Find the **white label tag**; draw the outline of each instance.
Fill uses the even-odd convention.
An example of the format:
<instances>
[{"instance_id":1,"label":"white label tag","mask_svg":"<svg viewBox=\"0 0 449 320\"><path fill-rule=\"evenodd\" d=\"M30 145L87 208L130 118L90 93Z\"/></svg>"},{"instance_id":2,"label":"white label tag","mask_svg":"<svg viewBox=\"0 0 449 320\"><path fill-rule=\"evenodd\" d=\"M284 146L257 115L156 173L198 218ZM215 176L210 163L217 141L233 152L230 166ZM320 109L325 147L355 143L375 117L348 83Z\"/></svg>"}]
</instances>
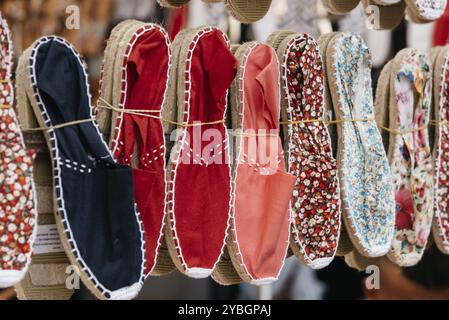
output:
<instances>
[{"instance_id":1,"label":"white label tag","mask_svg":"<svg viewBox=\"0 0 449 320\"><path fill-rule=\"evenodd\" d=\"M34 248L34 254L40 254L57 253L64 252L62 245L56 225L39 225L37 229L37 234L35 243Z\"/></svg>"}]
</instances>

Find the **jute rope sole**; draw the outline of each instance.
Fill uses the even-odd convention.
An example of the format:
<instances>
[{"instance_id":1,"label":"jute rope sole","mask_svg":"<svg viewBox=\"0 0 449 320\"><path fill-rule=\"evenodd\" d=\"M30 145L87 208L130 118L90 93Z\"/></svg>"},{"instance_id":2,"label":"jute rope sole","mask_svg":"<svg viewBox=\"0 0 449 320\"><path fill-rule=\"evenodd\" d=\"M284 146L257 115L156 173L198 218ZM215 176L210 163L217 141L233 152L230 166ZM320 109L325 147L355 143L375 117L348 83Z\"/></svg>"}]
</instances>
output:
<instances>
[{"instance_id":1,"label":"jute rope sole","mask_svg":"<svg viewBox=\"0 0 449 320\"><path fill-rule=\"evenodd\" d=\"M395 28L401 23L405 16L406 5L405 2L401 1L395 4L389 5L382 5L378 4L375 0L362 0L363 5L366 10L372 6L375 6L379 11L374 13L372 20L369 20L373 28L377 30L390 30Z\"/></svg>"},{"instance_id":2,"label":"jute rope sole","mask_svg":"<svg viewBox=\"0 0 449 320\"><path fill-rule=\"evenodd\" d=\"M234 17L240 22L248 24L256 22L263 18L268 12L271 6L273 0L261 0L257 1L239 0L224 0L226 6L230 14Z\"/></svg>"},{"instance_id":3,"label":"jute rope sole","mask_svg":"<svg viewBox=\"0 0 449 320\"><path fill-rule=\"evenodd\" d=\"M360 1L361 0L323 0L323 4L327 7L330 12L334 14L339 15L345 14L351 11L356 8Z\"/></svg>"}]
</instances>

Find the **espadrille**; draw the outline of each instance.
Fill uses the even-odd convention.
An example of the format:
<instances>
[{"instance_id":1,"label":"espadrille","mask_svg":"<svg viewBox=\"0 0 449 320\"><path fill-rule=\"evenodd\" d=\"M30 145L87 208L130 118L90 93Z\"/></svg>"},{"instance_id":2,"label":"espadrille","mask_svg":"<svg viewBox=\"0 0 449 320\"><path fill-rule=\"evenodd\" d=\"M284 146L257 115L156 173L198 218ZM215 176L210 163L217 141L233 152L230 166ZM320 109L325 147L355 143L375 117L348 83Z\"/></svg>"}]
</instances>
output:
<instances>
[{"instance_id":1,"label":"espadrille","mask_svg":"<svg viewBox=\"0 0 449 320\"><path fill-rule=\"evenodd\" d=\"M229 143L225 121L227 106L227 92L236 74L236 61L232 54L227 36L216 27L202 27L188 30L179 34L172 45L173 58L172 63L176 71L173 87L170 95L169 108L177 110L177 131L171 136L176 139L168 166L167 179L168 185L166 235L168 247L173 260L180 271L192 278L204 278L210 276L223 253L229 221L231 200L231 168L229 162Z\"/></svg>"},{"instance_id":2,"label":"espadrille","mask_svg":"<svg viewBox=\"0 0 449 320\"><path fill-rule=\"evenodd\" d=\"M260 20L265 17L269 10L272 4L272 0L260 0L256 1L240 0L223 0L230 14L240 22L248 24L256 22Z\"/></svg>"},{"instance_id":3,"label":"espadrille","mask_svg":"<svg viewBox=\"0 0 449 320\"><path fill-rule=\"evenodd\" d=\"M63 246L72 264L77 267L82 281L98 299L132 299L137 295L142 287L145 274L145 243L141 221L135 204L131 169L117 164L102 138L98 127L93 117L87 75L82 59L72 46L62 38L52 36L39 39L25 52L22 60L27 66L22 68L25 74L19 74L19 81L28 89L27 93L39 125L45 136L50 150L53 169L56 218L56 222L62 241Z\"/></svg>"},{"instance_id":4,"label":"espadrille","mask_svg":"<svg viewBox=\"0 0 449 320\"><path fill-rule=\"evenodd\" d=\"M29 268L36 232L37 207L35 195L35 187L33 181L33 169L34 151L27 151L14 109L14 89L12 81L13 55L13 49L8 24L0 14L0 288L5 288L13 286L21 281L25 276Z\"/></svg>"},{"instance_id":5,"label":"espadrille","mask_svg":"<svg viewBox=\"0 0 449 320\"><path fill-rule=\"evenodd\" d=\"M445 254L449 254L449 176L449 129L448 125L449 119L449 46L439 48L438 53L432 61L434 66L434 96L435 136L434 149L435 169L434 173L435 185L435 214L433 226L433 237L440 251Z\"/></svg>"},{"instance_id":6,"label":"espadrille","mask_svg":"<svg viewBox=\"0 0 449 320\"><path fill-rule=\"evenodd\" d=\"M388 256L392 262L403 267L416 265L421 259L426 248L431 230L433 214L433 172L428 133L428 128L431 104L432 87L430 63L427 55L413 49L406 49L401 51L391 63L383 70L376 100L376 107L379 115L386 112L381 110L389 110L389 116L378 116L384 129L389 135L388 152L395 192L396 204L396 231L392 244L392 248ZM385 91L389 87L389 94L381 94L379 90Z\"/></svg>"},{"instance_id":7,"label":"espadrille","mask_svg":"<svg viewBox=\"0 0 449 320\"><path fill-rule=\"evenodd\" d=\"M327 68L326 54L328 45L330 40L338 34L334 32L320 36L318 42L320 49L322 57L322 61L325 73L325 119L336 121L334 110L333 112L333 106L332 97L330 93L329 84L327 80L326 72ZM350 239L344 223L341 223L341 229L340 236L337 249L337 256L342 257L348 254L354 250L354 247ZM335 159L337 157L338 141L337 126L331 125L329 129L331 139L333 155Z\"/></svg>"},{"instance_id":8,"label":"espadrille","mask_svg":"<svg viewBox=\"0 0 449 320\"><path fill-rule=\"evenodd\" d=\"M399 1L392 2L388 4L382 4L375 0L362 0L363 5L366 11L367 11L374 6L376 7L378 11L372 13L373 15L369 17L368 21L369 21L371 27L376 30L390 30L395 28L401 23L405 16L406 6L404 1Z\"/></svg>"},{"instance_id":9,"label":"espadrille","mask_svg":"<svg viewBox=\"0 0 449 320\"><path fill-rule=\"evenodd\" d=\"M380 257L388 253L394 233L395 203L388 162L382 141L381 135L375 122L371 84L371 56L369 50L359 35L351 33L347 34L341 33L334 36L328 44L326 55L326 63L328 79L336 118L339 141L338 152L339 174L342 192L343 218L349 236L356 249L363 255L367 257Z\"/></svg>"},{"instance_id":10,"label":"espadrille","mask_svg":"<svg viewBox=\"0 0 449 320\"><path fill-rule=\"evenodd\" d=\"M109 37L104 54L103 61L101 68L100 83L100 96L112 104L112 97L114 89L113 87L114 83L113 79L115 64L117 59L114 59L117 57L119 48L124 46L121 40L129 30L133 27L141 26L143 23L136 20L125 20L113 28ZM111 122L113 110L102 108L97 108L97 112L96 117L100 128L103 135L107 141L110 141L111 137L115 130L115 125L113 126ZM100 100L96 104L101 105Z\"/></svg>"},{"instance_id":11,"label":"espadrille","mask_svg":"<svg viewBox=\"0 0 449 320\"><path fill-rule=\"evenodd\" d=\"M186 5L191 1L189 0L157 0L157 1L161 6L171 8L178 8L182 7Z\"/></svg>"},{"instance_id":12,"label":"espadrille","mask_svg":"<svg viewBox=\"0 0 449 320\"><path fill-rule=\"evenodd\" d=\"M404 0L374 0L372 1L376 4L387 6L396 4Z\"/></svg>"},{"instance_id":13,"label":"espadrille","mask_svg":"<svg viewBox=\"0 0 449 320\"><path fill-rule=\"evenodd\" d=\"M28 73L28 57L22 55L19 60L17 72L17 115L27 148L35 150L36 154L33 169L33 174L36 191L38 218L36 240L33 252L32 261L28 272L24 279L14 287L19 300L69 300L74 292L74 287L68 287L66 281L68 276L67 271L74 271L70 267L70 262L65 252L56 226L52 172L52 166L49 149L43 133L32 130L39 127L30 102L27 95L28 90L32 96L31 87L25 87L25 81L21 81Z\"/></svg>"},{"instance_id":14,"label":"espadrille","mask_svg":"<svg viewBox=\"0 0 449 320\"><path fill-rule=\"evenodd\" d=\"M340 191L337 173L337 161L333 156L329 132L325 123L324 70L319 47L315 40L306 34L295 34L284 37L280 34L283 39L279 46L276 37L272 38L273 45L276 50L280 61L281 81L281 118L283 122L283 132L287 163L289 172L297 177L293 198L291 205L292 225L291 248L297 257L307 265L315 269L320 269L329 266L336 254L341 228Z\"/></svg>"},{"instance_id":15,"label":"espadrille","mask_svg":"<svg viewBox=\"0 0 449 320\"><path fill-rule=\"evenodd\" d=\"M362 256L356 249L349 254L344 257L345 261L346 264L351 268L356 270L360 272L366 272L368 267L373 266L378 266L379 260L381 258L369 258Z\"/></svg>"},{"instance_id":16,"label":"espadrille","mask_svg":"<svg viewBox=\"0 0 449 320\"><path fill-rule=\"evenodd\" d=\"M243 283L244 281L235 268L231 258L227 247L226 246L224 252L220 260L216 265L214 271L212 275L212 279L219 284L224 286L235 285ZM227 128L232 128L232 112L231 108L228 108L226 123ZM232 45L231 50L234 55L240 46L241 45Z\"/></svg>"},{"instance_id":17,"label":"espadrille","mask_svg":"<svg viewBox=\"0 0 449 320\"><path fill-rule=\"evenodd\" d=\"M447 0L404 0L407 5L407 11L409 16L411 20L417 23L424 23L437 20L442 17L445 10L447 4Z\"/></svg>"},{"instance_id":18,"label":"espadrille","mask_svg":"<svg viewBox=\"0 0 449 320\"><path fill-rule=\"evenodd\" d=\"M357 7L360 2L360 0L322 0L323 4L328 10L330 12L338 15L345 14L351 11Z\"/></svg>"},{"instance_id":19,"label":"espadrille","mask_svg":"<svg viewBox=\"0 0 449 320\"><path fill-rule=\"evenodd\" d=\"M296 178L286 172L281 140L279 136L280 98L279 65L275 50L270 46L256 42L241 45L234 54L239 62L239 71L231 87L232 122L236 138L233 177L233 200L230 235L228 239L227 246L231 259L237 272L244 281L256 285L265 285L277 280L284 264L289 246L290 224L289 204L291 199Z\"/></svg>"},{"instance_id":20,"label":"espadrille","mask_svg":"<svg viewBox=\"0 0 449 320\"><path fill-rule=\"evenodd\" d=\"M99 103L99 111L110 114L110 121L107 116L102 117L102 121L115 123L106 135L110 137L110 144L114 157L119 163L133 166L134 182L134 187L137 205L142 218L145 234L147 269L147 274L156 275L166 274L174 270L174 266L168 254L165 244L164 231L165 209L165 169L166 149L164 133L161 116L162 110L167 101L169 67L171 62L170 41L166 32L159 26L152 24L134 24L130 22L124 29L120 24L118 32L113 30L104 61L102 87ZM117 52L113 55L109 54L112 47L118 47ZM106 81L113 81L112 85ZM149 86L153 90L146 90ZM111 92L108 88L113 88Z\"/></svg>"},{"instance_id":21,"label":"espadrille","mask_svg":"<svg viewBox=\"0 0 449 320\"><path fill-rule=\"evenodd\" d=\"M121 97L122 93L126 88L122 88L121 77L123 74L123 60L126 53L129 48L129 41L137 30L145 25L144 23L136 20L126 20L115 27L119 29L115 33L115 28L111 31L111 36L106 47L102 72L100 82L100 96L103 99L97 102L99 120L99 124L103 124L100 128L107 130L102 134L110 141L114 139L118 130L117 127L119 113L115 110L104 108L103 102L107 100L113 107L117 107ZM114 59L106 59L106 57L114 57ZM106 115L103 118L103 112Z\"/></svg>"}]
</instances>

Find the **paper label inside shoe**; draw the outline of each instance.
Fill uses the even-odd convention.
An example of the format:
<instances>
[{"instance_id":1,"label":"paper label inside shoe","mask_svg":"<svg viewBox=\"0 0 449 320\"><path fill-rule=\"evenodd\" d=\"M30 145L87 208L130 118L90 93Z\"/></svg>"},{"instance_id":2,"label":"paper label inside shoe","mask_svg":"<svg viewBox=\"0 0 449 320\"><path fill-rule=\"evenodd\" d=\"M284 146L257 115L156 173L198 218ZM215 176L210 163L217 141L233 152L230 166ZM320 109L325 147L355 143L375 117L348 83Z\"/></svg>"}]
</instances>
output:
<instances>
[{"instance_id":1,"label":"paper label inside shoe","mask_svg":"<svg viewBox=\"0 0 449 320\"><path fill-rule=\"evenodd\" d=\"M34 248L34 254L40 254L57 253L64 252L64 251L59 235L56 224L52 224L50 225L39 225L37 229L37 233Z\"/></svg>"}]
</instances>

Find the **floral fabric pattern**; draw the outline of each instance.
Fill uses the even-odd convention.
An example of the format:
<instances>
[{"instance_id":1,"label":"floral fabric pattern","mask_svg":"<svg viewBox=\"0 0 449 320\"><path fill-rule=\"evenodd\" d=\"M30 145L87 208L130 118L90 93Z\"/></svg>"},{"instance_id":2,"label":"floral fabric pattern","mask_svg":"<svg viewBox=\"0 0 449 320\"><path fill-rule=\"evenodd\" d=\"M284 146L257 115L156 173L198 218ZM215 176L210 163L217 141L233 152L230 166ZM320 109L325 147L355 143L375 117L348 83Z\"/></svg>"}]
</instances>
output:
<instances>
[{"instance_id":1,"label":"floral fabric pattern","mask_svg":"<svg viewBox=\"0 0 449 320\"><path fill-rule=\"evenodd\" d=\"M443 14L445 10L447 4L447 0L414 0L414 3L422 18L429 20L435 20L440 18Z\"/></svg>"},{"instance_id":2,"label":"floral fabric pattern","mask_svg":"<svg viewBox=\"0 0 449 320\"><path fill-rule=\"evenodd\" d=\"M436 118L440 123L437 128L437 143L435 150L436 167L435 174L435 214L434 237L441 250L446 253L449 253L449 127L447 124L449 121L449 52L447 46L445 49L445 58L442 66L435 66L442 69L441 79L435 79L435 81L441 81L441 87L439 99L439 105L436 105Z\"/></svg>"},{"instance_id":3,"label":"floral fabric pattern","mask_svg":"<svg viewBox=\"0 0 449 320\"><path fill-rule=\"evenodd\" d=\"M344 210L343 215L350 238L361 254L370 257L382 256L388 253L394 232L394 210L395 206L393 188L391 182L391 173L379 130L374 120L374 112L371 79L371 55L368 48L359 35L350 33L338 35L335 41L335 52L332 58L332 66L335 83L330 80L333 101L337 119L343 122L338 124L339 134L339 147L338 158L340 165L340 178L342 190Z\"/></svg>"},{"instance_id":4,"label":"floral fabric pattern","mask_svg":"<svg viewBox=\"0 0 449 320\"><path fill-rule=\"evenodd\" d=\"M389 256L391 260L401 266L413 266L420 261L426 247L432 224L433 214L433 164L429 142L428 130L432 92L432 86L430 65L428 56L416 50L409 49L402 52L403 56L399 56L395 62L400 63L400 67L394 76L394 98L397 115L397 125L392 128L398 128L398 133L394 135L394 151L392 165L392 175L396 190L396 233ZM415 96L420 97L416 101Z\"/></svg>"},{"instance_id":5,"label":"floral fabric pattern","mask_svg":"<svg viewBox=\"0 0 449 320\"><path fill-rule=\"evenodd\" d=\"M327 266L332 260L336 253L341 226L340 193L336 161L333 157L328 129L324 122L320 121L324 116L324 71L321 57L318 46L314 39L306 34L302 34L291 39L285 53L283 64L283 71L285 78L286 99L288 103L286 111L287 121L294 124L288 124L288 171L297 177L291 209L292 215L292 248L295 253L299 250L300 258L312 267L319 268ZM307 122L310 120L317 120L317 122ZM307 121L304 123L295 123L299 121Z\"/></svg>"},{"instance_id":6,"label":"floral fabric pattern","mask_svg":"<svg viewBox=\"0 0 449 320\"><path fill-rule=\"evenodd\" d=\"M13 87L10 81L12 64L11 55L12 50L9 38L9 29L5 26L5 22L0 16L0 81L0 204L0 284L1 282L1 271L22 271L26 269L30 261L32 246L31 242L35 227L37 213L35 207L35 202L32 178L32 163L34 155L33 151L27 152L23 140L16 118L13 108L12 110L14 97Z\"/></svg>"}]
</instances>

